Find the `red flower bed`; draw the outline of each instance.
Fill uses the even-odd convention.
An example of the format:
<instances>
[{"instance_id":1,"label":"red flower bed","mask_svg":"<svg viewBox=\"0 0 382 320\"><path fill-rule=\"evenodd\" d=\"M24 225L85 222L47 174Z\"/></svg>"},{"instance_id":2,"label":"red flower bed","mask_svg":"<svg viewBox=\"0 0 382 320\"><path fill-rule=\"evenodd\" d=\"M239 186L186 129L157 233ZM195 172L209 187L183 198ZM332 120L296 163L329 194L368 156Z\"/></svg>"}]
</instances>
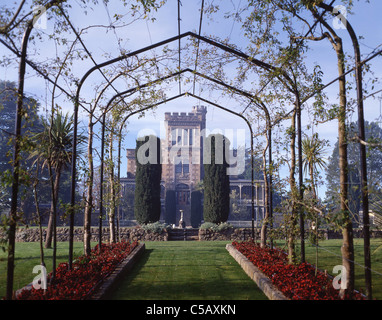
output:
<instances>
[{"instance_id":1,"label":"red flower bed","mask_svg":"<svg viewBox=\"0 0 382 320\"><path fill-rule=\"evenodd\" d=\"M252 242L233 242L232 245L245 256L268 277L277 288L287 297L293 300L339 300L339 290L334 289L331 279L322 272L318 271L316 276L314 266L308 263L302 263L298 265L289 265L286 253L278 249L262 248L258 245ZM361 300L363 296L355 291L353 298Z\"/></svg>"},{"instance_id":2,"label":"red flower bed","mask_svg":"<svg viewBox=\"0 0 382 320\"><path fill-rule=\"evenodd\" d=\"M72 269L68 271L68 263L60 263L56 270L56 278L53 285L48 286L47 290L33 288L30 290L24 289L16 298L20 300L77 300L86 299L97 286L101 282L110 274L120 262L128 256L138 243L121 242L113 244L102 244L101 254L99 254L98 245L93 248L90 256L80 256L77 260L73 262ZM48 283L51 276L51 273L48 277Z\"/></svg>"}]
</instances>

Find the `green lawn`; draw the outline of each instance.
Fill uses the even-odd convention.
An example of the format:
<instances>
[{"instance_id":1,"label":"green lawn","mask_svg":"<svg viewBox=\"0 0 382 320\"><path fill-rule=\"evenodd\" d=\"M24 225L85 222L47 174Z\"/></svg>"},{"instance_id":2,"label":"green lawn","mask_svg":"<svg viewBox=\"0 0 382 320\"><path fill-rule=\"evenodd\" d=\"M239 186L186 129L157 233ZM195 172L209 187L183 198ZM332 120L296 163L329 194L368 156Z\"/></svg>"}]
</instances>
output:
<instances>
[{"instance_id":1,"label":"green lawn","mask_svg":"<svg viewBox=\"0 0 382 320\"><path fill-rule=\"evenodd\" d=\"M257 286L244 272L238 264L229 254L225 247L228 242L220 241L213 242L181 241L172 241L170 242L146 242L146 250L138 264L123 280L110 298L115 300L132 299L143 300L147 299L158 300L174 299L179 300L228 300L266 300L267 298Z\"/></svg>"},{"instance_id":2,"label":"green lawn","mask_svg":"<svg viewBox=\"0 0 382 320\"><path fill-rule=\"evenodd\" d=\"M32 282L37 275L32 273L34 266L40 264L40 251L38 242L29 243L17 242L16 245L15 264L14 283L14 291ZM0 250L0 299L5 296L6 289L7 259L7 253ZM68 261L69 243L67 242L57 242L57 263ZM53 249L44 249L45 261L48 273L52 271L52 257ZM83 254L83 242L74 242L74 256L78 256Z\"/></svg>"}]
</instances>

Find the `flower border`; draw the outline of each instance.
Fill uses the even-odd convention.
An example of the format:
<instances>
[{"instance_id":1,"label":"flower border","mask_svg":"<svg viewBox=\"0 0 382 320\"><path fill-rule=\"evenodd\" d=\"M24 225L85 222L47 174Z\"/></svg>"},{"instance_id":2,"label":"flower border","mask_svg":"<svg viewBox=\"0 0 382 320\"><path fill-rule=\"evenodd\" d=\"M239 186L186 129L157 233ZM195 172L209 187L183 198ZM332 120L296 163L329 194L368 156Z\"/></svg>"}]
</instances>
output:
<instances>
[{"instance_id":1,"label":"flower border","mask_svg":"<svg viewBox=\"0 0 382 320\"><path fill-rule=\"evenodd\" d=\"M294 265L288 264L287 254L278 248L270 249L269 247L261 248L258 244L249 241L243 242L237 242L235 241L231 244L250 261L255 266L268 277L274 286L279 290L288 298L292 300L340 300L339 291L334 288L332 284L332 280L323 272L318 270L317 275L315 275L315 267L307 262ZM362 300L365 298L359 293L354 291L353 299Z\"/></svg>"},{"instance_id":2,"label":"flower border","mask_svg":"<svg viewBox=\"0 0 382 320\"><path fill-rule=\"evenodd\" d=\"M53 285L48 286L47 290L31 288L23 288L17 295L17 300L81 300L88 299L99 287L102 283L129 254L138 246L138 242L127 242L123 242L108 244L102 244L101 251L99 255L98 244L93 248L89 256L83 255L76 259L73 263L72 269L68 271L68 263L60 263L56 270L56 277ZM51 278L51 274L48 275L48 283Z\"/></svg>"}]
</instances>

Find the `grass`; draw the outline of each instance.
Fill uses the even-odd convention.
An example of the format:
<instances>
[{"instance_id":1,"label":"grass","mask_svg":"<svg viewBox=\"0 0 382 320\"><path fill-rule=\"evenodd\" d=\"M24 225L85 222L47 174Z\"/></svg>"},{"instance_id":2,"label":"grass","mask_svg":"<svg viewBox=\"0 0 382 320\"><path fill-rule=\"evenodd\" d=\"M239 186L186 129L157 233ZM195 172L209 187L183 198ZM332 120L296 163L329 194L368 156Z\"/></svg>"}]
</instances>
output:
<instances>
[{"instance_id":1,"label":"grass","mask_svg":"<svg viewBox=\"0 0 382 320\"><path fill-rule=\"evenodd\" d=\"M237 263L229 254L225 248L227 241L202 242L190 241L172 241L170 242L146 242L146 250L141 259L132 271L121 281L110 299L121 300L165 300L169 299L180 300L265 300L268 299L252 280L248 277Z\"/></svg>"},{"instance_id":2,"label":"grass","mask_svg":"<svg viewBox=\"0 0 382 320\"><path fill-rule=\"evenodd\" d=\"M34 266L40 264L40 251L38 242L26 243L28 242L17 242L16 247L14 277L14 291L32 282L37 275L32 273ZM0 250L0 299L5 296L6 290L7 264L7 253ZM57 242L57 264L68 261L69 246L69 242ZM45 262L48 273L52 271L52 259L53 249L44 249ZM76 257L83 254L83 242L74 242L74 256Z\"/></svg>"}]
</instances>

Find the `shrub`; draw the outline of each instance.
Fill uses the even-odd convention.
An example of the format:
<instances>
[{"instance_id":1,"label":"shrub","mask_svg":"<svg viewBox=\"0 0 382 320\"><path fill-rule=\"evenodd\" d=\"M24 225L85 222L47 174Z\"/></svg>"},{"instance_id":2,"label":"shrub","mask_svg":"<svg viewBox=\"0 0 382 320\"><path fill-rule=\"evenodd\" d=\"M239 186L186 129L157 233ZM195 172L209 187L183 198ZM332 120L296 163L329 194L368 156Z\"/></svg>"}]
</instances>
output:
<instances>
[{"instance_id":1,"label":"shrub","mask_svg":"<svg viewBox=\"0 0 382 320\"><path fill-rule=\"evenodd\" d=\"M209 222L204 222L200 227L200 229L207 230L207 229L210 230L217 232L223 231L225 230L232 229L233 227L233 226L226 222L218 224L213 223Z\"/></svg>"},{"instance_id":2,"label":"shrub","mask_svg":"<svg viewBox=\"0 0 382 320\"><path fill-rule=\"evenodd\" d=\"M200 191L196 190L191 192L191 224L193 228L197 228L199 225L201 221L203 208L202 205L202 194Z\"/></svg>"},{"instance_id":3,"label":"shrub","mask_svg":"<svg viewBox=\"0 0 382 320\"><path fill-rule=\"evenodd\" d=\"M144 140L137 140L136 151L136 167L134 207L134 212L136 220L141 224L145 224L155 222L159 220L161 211L161 206L160 195L161 189L160 185L161 181L161 175L162 169L160 161L160 139L153 136L146 136ZM155 141L156 145L156 154L150 154L150 152L155 152L152 141ZM142 163L140 162L146 160L148 163Z\"/></svg>"},{"instance_id":4,"label":"shrub","mask_svg":"<svg viewBox=\"0 0 382 320\"><path fill-rule=\"evenodd\" d=\"M230 208L230 188L229 177L227 174L227 170L229 166L225 158L221 164L216 160L216 155L225 157L225 148L229 149L229 140L220 134L215 135L211 135L206 138L206 146L210 146L210 154L211 164L204 164L204 177L203 181L204 189L204 210L203 214L205 222L219 223L227 221Z\"/></svg>"},{"instance_id":5,"label":"shrub","mask_svg":"<svg viewBox=\"0 0 382 320\"><path fill-rule=\"evenodd\" d=\"M148 231L154 233L160 234L164 231L162 230L166 230L170 227L168 225L164 223L160 223L158 220L157 222L140 225L142 226L140 227L146 231Z\"/></svg>"},{"instance_id":6,"label":"shrub","mask_svg":"<svg viewBox=\"0 0 382 320\"><path fill-rule=\"evenodd\" d=\"M175 224L176 222L176 195L175 190L167 190L166 192L165 205L165 219L166 223L171 224Z\"/></svg>"}]
</instances>

